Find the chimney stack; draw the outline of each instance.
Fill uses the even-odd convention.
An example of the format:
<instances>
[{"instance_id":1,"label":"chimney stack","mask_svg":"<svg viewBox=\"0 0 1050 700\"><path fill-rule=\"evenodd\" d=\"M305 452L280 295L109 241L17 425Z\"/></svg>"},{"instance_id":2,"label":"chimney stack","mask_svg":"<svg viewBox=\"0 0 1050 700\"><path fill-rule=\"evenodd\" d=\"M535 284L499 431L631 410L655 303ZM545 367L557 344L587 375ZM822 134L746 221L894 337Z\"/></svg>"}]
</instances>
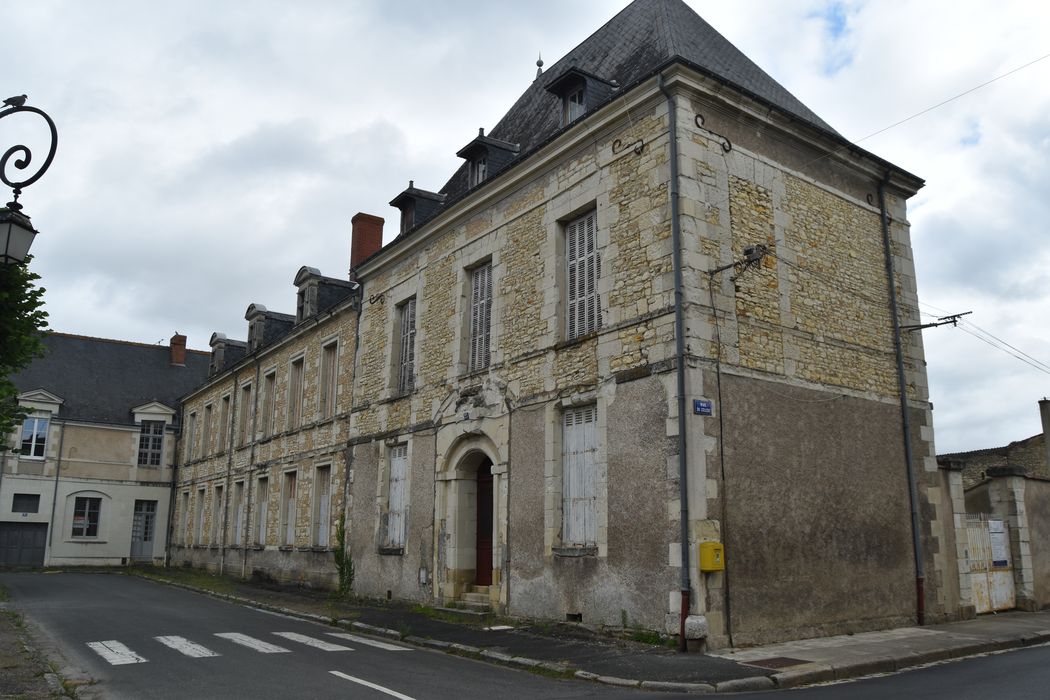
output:
<instances>
[{"instance_id":1,"label":"chimney stack","mask_svg":"<svg viewBox=\"0 0 1050 700\"><path fill-rule=\"evenodd\" d=\"M378 251L382 246L382 235L384 218L360 212L352 218L352 228L350 269L354 270L365 260Z\"/></svg>"},{"instance_id":2,"label":"chimney stack","mask_svg":"<svg viewBox=\"0 0 1050 700\"><path fill-rule=\"evenodd\" d=\"M186 351L187 337L176 332L170 340L170 364L175 365L184 366L186 359Z\"/></svg>"}]
</instances>

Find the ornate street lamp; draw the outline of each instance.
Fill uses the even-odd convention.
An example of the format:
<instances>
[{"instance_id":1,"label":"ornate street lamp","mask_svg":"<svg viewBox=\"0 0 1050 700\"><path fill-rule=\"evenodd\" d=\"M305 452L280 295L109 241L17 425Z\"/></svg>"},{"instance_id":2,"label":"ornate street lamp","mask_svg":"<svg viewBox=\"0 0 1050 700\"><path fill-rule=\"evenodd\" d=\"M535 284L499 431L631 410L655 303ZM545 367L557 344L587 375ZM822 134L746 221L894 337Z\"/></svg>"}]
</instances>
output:
<instances>
[{"instance_id":1,"label":"ornate street lamp","mask_svg":"<svg viewBox=\"0 0 1050 700\"><path fill-rule=\"evenodd\" d=\"M46 158L36 173L25 179L19 180L10 179L7 173L9 161L14 158L13 165L16 170L26 170L32 161L32 152L27 146L19 144L8 148L0 158L0 181L13 189L13 200L0 209L0 260L4 264L24 262L33 239L38 232L32 227L30 218L22 212L23 207L18 201L22 188L36 182L52 163L57 147L57 130L51 118L42 110L26 105L26 94L9 98L3 101L4 108L0 111L0 119L21 112L29 112L41 116L47 123L50 130L50 147Z\"/></svg>"}]
</instances>

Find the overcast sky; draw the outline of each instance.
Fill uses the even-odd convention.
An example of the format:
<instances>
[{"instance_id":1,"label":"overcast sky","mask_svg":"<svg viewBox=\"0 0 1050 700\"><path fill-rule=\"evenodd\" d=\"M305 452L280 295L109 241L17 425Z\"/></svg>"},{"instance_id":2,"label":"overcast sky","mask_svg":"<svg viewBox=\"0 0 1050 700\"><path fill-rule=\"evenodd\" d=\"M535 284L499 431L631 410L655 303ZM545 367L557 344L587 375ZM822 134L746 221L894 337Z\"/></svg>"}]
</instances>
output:
<instances>
[{"instance_id":1,"label":"overcast sky","mask_svg":"<svg viewBox=\"0 0 1050 700\"><path fill-rule=\"evenodd\" d=\"M38 230L33 269L43 276L51 328L66 332L152 343L185 332L191 347L204 349L213 330L244 339L248 304L294 313L293 277L302 264L339 278L347 272L350 219L358 210L385 216L389 240L398 215L387 203L413 179L419 187L438 190L460 162L454 153L483 127L490 129L532 80L539 51L549 66L627 4L624 0L536 0L525 2L408 1L208 2L0 0L5 24L0 72L0 97L25 93L58 122L61 143L54 165L21 199ZM1050 363L1050 244L1050 58L876 136L866 136L1050 53L1050 4L1025 0L721 1L687 0L698 13L843 135L927 181L909 207L921 300L930 317L971 310L970 322L1041 361ZM924 331L938 448L941 453L1002 445L1040 432L1037 400L1050 392L1050 376L976 338L977 327ZM0 151L35 133L0 122Z\"/></svg>"}]
</instances>

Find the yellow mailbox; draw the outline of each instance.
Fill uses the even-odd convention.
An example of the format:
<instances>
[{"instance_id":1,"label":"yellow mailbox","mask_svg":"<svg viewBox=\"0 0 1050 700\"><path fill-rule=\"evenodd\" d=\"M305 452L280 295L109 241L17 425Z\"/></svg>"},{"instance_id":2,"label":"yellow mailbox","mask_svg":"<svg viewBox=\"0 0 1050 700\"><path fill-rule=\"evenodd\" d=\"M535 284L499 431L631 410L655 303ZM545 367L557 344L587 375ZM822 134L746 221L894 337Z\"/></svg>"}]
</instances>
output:
<instances>
[{"instance_id":1,"label":"yellow mailbox","mask_svg":"<svg viewBox=\"0 0 1050 700\"><path fill-rule=\"evenodd\" d=\"M712 572L721 571L725 570L724 548L722 543L718 542L701 542L698 547L699 551L699 569L703 572Z\"/></svg>"}]
</instances>

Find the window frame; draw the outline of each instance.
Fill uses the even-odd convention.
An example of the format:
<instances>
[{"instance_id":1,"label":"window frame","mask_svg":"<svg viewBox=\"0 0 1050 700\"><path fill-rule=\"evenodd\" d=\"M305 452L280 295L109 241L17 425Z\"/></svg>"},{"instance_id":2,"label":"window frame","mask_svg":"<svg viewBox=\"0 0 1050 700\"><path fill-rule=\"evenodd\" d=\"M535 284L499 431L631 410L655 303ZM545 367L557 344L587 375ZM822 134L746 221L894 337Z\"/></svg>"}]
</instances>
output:
<instances>
[{"instance_id":1,"label":"window frame","mask_svg":"<svg viewBox=\"0 0 1050 700\"><path fill-rule=\"evenodd\" d=\"M73 516L71 525L70 538L77 540L95 540L99 539L101 527L101 516L102 496L74 496ZM78 517L84 518L84 522L79 526L77 522ZM90 520L94 515L94 523ZM82 530L78 535L78 527ZM81 507L83 503L83 514Z\"/></svg>"},{"instance_id":2,"label":"window frame","mask_svg":"<svg viewBox=\"0 0 1050 700\"><path fill-rule=\"evenodd\" d=\"M315 466L313 485L313 503L311 540L314 547L320 547L327 548L331 546L331 537L332 471L331 465L326 465Z\"/></svg>"},{"instance_id":3,"label":"window frame","mask_svg":"<svg viewBox=\"0 0 1050 700\"><path fill-rule=\"evenodd\" d=\"M29 415L23 420L20 432L19 445L19 458L23 459L46 460L48 436L52 416ZM29 440L30 453L21 452L26 448L26 427L32 424Z\"/></svg>"},{"instance_id":4,"label":"window frame","mask_svg":"<svg viewBox=\"0 0 1050 700\"><path fill-rule=\"evenodd\" d=\"M263 374L262 392L261 399L262 403L261 412L261 432L264 439L272 436L275 432L276 417L277 381L277 371L275 367Z\"/></svg>"},{"instance_id":5,"label":"window frame","mask_svg":"<svg viewBox=\"0 0 1050 700\"><path fill-rule=\"evenodd\" d=\"M197 499L196 518L194 524L194 534L193 541L196 546L202 546L203 544L206 496L206 488L200 487L197 492Z\"/></svg>"},{"instance_id":6,"label":"window frame","mask_svg":"<svg viewBox=\"0 0 1050 700\"><path fill-rule=\"evenodd\" d=\"M492 308L493 304L492 283L492 260L488 259L469 269L469 292L468 296L469 314L467 345L467 363L468 373L478 372L487 369L491 364Z\"/></svg>"},{"instance_id":7,"label":"window frame","mask_svg":"<svg viewBox=\"0 0 1050 700\"><path fill-rule=\"evenodd\" d=\"M382 512L382 541L381 548L384 553L403 553L407 540L407 532L409 497L409 476L410 472L408 442L401 442L387 448L386 463L385 495Z\"/></svg>"},{"instance_id":8,"label":"window frame","mask_svg":"<svg viewBox=\"0 0 1050 700\"><path fill-rule=\"evenodd\" d=\"M196 456L195 441L196 443L197 411L191 411L188 417L187 426L186 455L186 462L190 462L194 460Z\"/></svg>"},{"instance_id":9,"label":"window frame","mask_svg":"<svg viewBox=\"0 0 1050 700\"><path fill-rule=\"evenodd\" d=\"M21 514L35 514L39 513L40 502L41 498L40 494L30 493L19 493L17 492L12 494L11 507L11 512ZM32 506L31 510L28 508Z\"/></svg>"},{"instance_id":10,"label":"window frame","mask_svg":"<svg viewBox=\"0 0 1050 700\"><path fill-rule=\"evenodd\" d=\"M603 325L602 300L599 288L601 276L601 251L598 242L597 208L593 209L566 222L564 226L565 322L564 330L567 342L600 331Z\"/></svg>"},{"instance_id":11,"label":"window frame","mask_svg":"<svg viewBox=\"0 0 1050 700\"><path fill-rule=\"evenodd\" d=\"M600 464L598 437L598 408L596 403L578 406L566 407L561 413L561 450L562 482L561 546L581 549L598 548L598 531ZM570 435L570 430L577 429L576 434Z\"/></svg>"},{"instance_id":12,"label":"window frame","mask_svg":"<svg viewBox=\"0 0 1050 700\"><path fill-rule=\"evenodd\" d=\"M289 361L288 375L289 379L288 385L287 412L287 430L293 430L302 426L305 370L305 358L302 354Z\"/></svg>"},{"instance_id":13,"label":"window frame","mask_svg":"<svg viewBox=\"0 0 1050 700\"><path fill-rule=\"evenodd\" d=\"M321 342L318 376L318 411L320 420L328 420L336 415L338 380L338 360L339 344L338 337Z\"/></svg>"},{"instance_id":14,"label":"window frame","mask_svg":"<svg viewBox=\"0 0 1050 700\"><path fill-rule=\"evenodd\" d=\"M416 387L415 374L416 352L415 347L418 333L417 312L417 296L412 296L397 305L397 361L395 365L396 371L396 395L408 394L414 391Z\"/></svg>"},{"instance_id":15,"label":"window frame","mask_svg":"<svg viewBox=\"0 0 1050 700\"><path fill-rule=\"evenodd\" d=\"M240 399L238 408L237 423L237 433L238 447L243 447L249 445L253 440L251 419L254 395L252 381L244 382L240 387Z\"/></svg>"},{"instance_id":16,"label":"window frame","mask_svg":"<svg viewBox=\"0 0 1050 700\"><path fill-rule=\"evenodd\" d=\"M206 458L211 452L210 445L212 434L213 410L213 403L209 401L203 405L201 428L201 456Z\"/></svg>"},{"instance_id":17,"label":"window frame","mask_svg":"<svg viewBox=\"0 0 1050 700\"><path fill-rule=\"evenodd\" d=\"M220 429L218 451L223 453L226 449L229 438L229 433L231 416L232 392L223 395L220 400L220 415L219 413Z\"/></svg>"},{"instance_id":18,"label":"window frame","mask_svg":"<svg viewBox=\"0 0 1050 700\"><path fill-rule=\"evenodd\" d=\"M282 473L280 516L281 533L280 537L281 547L294 547L296 539L296 530L298 511L297 497L299 484L298 471L293 469Z\"/></svg>"},{"instance_id":19,"label":"window frame","mask_svg":"<svg viewBox=\"0 0 1050 700\"><path fill-rule=\"evenodd\" d=\"M137 468L161 468L163 464L164 435L166 426L164 421L144 420L140 422L139 443L137 454ZM155 456L156 464L151 463Z\"/></svg>"},{"instance_id":20,"label":"window frame","mask_svg":"<svg viewBox=\"0 0 1050 700\"><path fill-rule=\"evenodd\" d=\"M243 531L245 515L245 480L241 479L233 483L233 510L234 518L231 524L232 528L232 546L239 547L243 545Z\"/></svg>"},{"instance_id":21,"label":"window frame","mask_svg":"<svg viewBox=\"0 0 1050 700\"><path fill-rule=\"evenodd\" d=\"M252 531L255 545L259 547L265 547L267 543L269 507L269 476L261 476L256 479L256 506L254 510L254 519Z\"/></svg>"},{"instance_id":22,"label":"window frame","mask_svg":"<svg viewBox=\"0 0 1050 700\"><path fill-rule=\"evenodd\" d=\"M217 546L221 544L221 537L223 533L222 522L224 519L223 514L225 502L225 489L223 484L215 484L212 490L211 526L209 532L209 544L212 546Z\"/></svg>"}]
</instances>

